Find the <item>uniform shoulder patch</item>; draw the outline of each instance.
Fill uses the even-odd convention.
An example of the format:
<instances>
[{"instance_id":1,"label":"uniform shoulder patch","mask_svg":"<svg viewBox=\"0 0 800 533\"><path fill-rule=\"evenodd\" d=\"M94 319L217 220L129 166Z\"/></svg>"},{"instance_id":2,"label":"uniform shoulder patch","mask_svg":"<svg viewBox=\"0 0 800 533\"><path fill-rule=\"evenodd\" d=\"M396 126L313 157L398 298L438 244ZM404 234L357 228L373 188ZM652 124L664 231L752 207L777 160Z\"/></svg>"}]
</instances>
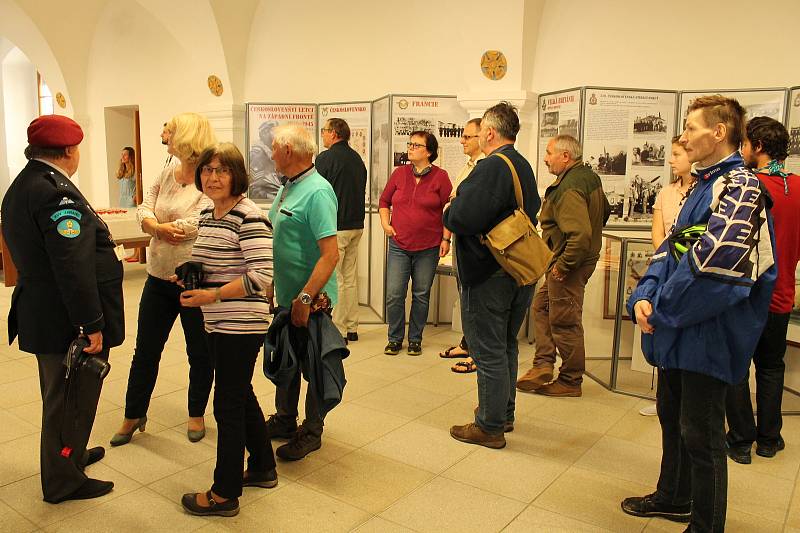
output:
<instances>
[{"instance_id":1,"label":"uniform shoulder patch","mask_svg":"<svg viewBox=\"0 0 800 533\"><path fill-rule=\"evenodd\" d=\"M62 218L68 217L73 218L79 220L83 217L80 211L73 209L62 209L53 213L50 217L52 221L56 221Z\"/></svg>"},{"instance_id":2,"label":"uniform shoulder patch","mask_svg":"<svg viewBox=\"0 0 800 533\"><path fill-rule=\"evenodd\" d=\"M76 220L71 218L67 218L58 223L57 227L57 231L62 237L69 238L75 238L79 236L81 231L80 223Z\"/></svg>"},{"instance_id":3,"label":"uniform shoulder patch","mask_svg":"<svg viewBox=\"0 0 800 533\"><path fill-rule=\"evenodd\" d=\"M59 203L59 205L61 205L74 204L75 202L69 198L65 196L62 199Z\"/></svg>"}]
</instances>

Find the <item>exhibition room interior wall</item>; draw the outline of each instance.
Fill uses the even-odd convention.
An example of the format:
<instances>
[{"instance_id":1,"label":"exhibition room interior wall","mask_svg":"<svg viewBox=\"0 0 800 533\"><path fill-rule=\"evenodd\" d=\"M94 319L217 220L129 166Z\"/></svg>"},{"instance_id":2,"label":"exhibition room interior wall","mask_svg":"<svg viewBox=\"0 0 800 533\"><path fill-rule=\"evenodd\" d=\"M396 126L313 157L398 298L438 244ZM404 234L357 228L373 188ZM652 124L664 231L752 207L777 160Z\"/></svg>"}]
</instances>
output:
<instances>
[{"instance_id":1,"label":"exhibition room interior wall","mask_svg":"<svg viewBox=\"0 0 800 533\"><path fill-rule=\"evenodd\" d=\"M629 0L506 0L492 5L480 0L415 0L379 2L356 0L340 4L317 0L178 0L166 3L156 0L75 0L66 7L56 0L0 0L0 37L16 45L40 71L52 90L64 93L68 107L57 111L74 117L86 131L78 180L87 197L101 207L108 203L110 157L123 147L107 144L105 109L118 106L139 106L143 185L152 184L163 164L165 151L158 138L162 123L180 111L198 111L210 117L220 140L233 140L244 149L244 102L309 103L373 100L390 93L456 95L472 116L500 99L510 99L522 107L523 129L517 147L532 160L536 159L536 94L583 85L680 90L799 86L800 60L791 27L781 28L780 21L800 21L800 2L789 0L699 2L688 0L646 4ZM590 318L600 316L602 275L595 274L586 300L588 343L610 348L610 321ZM508 75L498 82L483 78L479 64L481 53L489 49L502 50L508 59ZM218 97L211 94L205 82L212 73L220 78L226 91ZM792 365L794 349L789 356L789 381L800 385L800 365ZM442 305L442 320L449 320L449 309ZM10 165L0 160L0 174ZM552 177L538 176L541 185ZM444 298L453 301L450 287Z\"/></svg>"}]
</instances>

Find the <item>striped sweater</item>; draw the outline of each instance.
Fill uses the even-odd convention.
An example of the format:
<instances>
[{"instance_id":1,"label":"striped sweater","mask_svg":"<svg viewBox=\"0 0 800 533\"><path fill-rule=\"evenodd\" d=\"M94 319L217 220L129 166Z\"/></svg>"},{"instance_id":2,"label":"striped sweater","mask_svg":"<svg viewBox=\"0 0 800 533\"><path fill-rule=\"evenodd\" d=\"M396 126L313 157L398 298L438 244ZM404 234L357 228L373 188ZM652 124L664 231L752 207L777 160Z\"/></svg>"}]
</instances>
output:
<instances>
[{"instance_id":1,"label":"striped sweater","mask_svg":"<svg viewBox=\"0 0 800 533\"><path fill-rule=\"evenodd\" d=\"M204 277L202 284L204 288L220 287L241 277L246 293L245 297L227 300L202 306L206 331L210 333L243 334L265 334L268 328L269 306L264 292L272 281L273 265L272 228L266 216L256 204L247 198L243 198L223 217L218 220L213 217L213 207L205 209L200 213L198 235L192 250L192 260L202 264Z\"/></svg>"}]
</instances>

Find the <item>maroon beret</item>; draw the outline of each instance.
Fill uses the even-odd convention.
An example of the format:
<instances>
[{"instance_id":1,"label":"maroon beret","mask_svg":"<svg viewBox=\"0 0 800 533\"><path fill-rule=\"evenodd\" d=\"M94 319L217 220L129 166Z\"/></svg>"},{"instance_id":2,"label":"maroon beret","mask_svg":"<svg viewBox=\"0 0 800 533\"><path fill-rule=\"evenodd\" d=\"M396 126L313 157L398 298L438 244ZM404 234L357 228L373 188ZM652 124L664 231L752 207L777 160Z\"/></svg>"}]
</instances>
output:
<instances>
[{"instance_id":1,"label":"maroon beret","mask_svg":"<svg viewBox=\"0 0 800 533\"><path fill-rule=\"evenodd\" d=\"M27 136L29 145L48 148L59 148L77 145L82 141L84 135L80 126L73 120L65 116L57 115L44 115L33 120L30 124L27 130Z\"/></svg>"}]
</instances>

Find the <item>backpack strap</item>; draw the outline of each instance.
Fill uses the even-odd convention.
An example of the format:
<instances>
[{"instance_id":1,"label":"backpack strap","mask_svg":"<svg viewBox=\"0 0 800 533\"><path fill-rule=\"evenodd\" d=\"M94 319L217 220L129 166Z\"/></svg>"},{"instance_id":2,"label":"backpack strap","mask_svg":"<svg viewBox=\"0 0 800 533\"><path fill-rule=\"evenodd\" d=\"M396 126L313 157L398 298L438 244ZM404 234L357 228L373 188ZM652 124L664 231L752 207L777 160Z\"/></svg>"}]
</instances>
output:
<instances>
[{"instance_id":1,"label":"backpack strap","mask_svg":"<svg viewBox=\"0 0 800 533\"><path fill-rule=\"evenodd\" d=\"M498 152L494 154L504 160L509 168L512 174L513 181L516 201L519 209L524 209L524 205L520 181L516 170L513 164L508 157L503 154Z\"/></svg>"}]
</instances>

